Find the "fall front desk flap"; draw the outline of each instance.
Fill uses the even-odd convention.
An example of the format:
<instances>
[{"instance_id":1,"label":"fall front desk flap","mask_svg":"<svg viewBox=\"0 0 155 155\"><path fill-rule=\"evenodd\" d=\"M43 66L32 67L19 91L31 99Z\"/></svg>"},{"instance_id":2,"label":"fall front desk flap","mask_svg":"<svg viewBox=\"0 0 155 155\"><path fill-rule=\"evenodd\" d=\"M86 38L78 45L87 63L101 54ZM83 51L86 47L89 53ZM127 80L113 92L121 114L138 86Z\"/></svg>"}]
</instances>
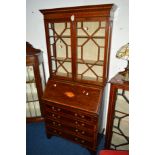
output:
<instances>
[{"instance_id":1,"label":"fall front desk flap","mask_svg":"<svg viewBox=\"0 0 155 155\"><path fill-rule=\"evenodd\" d=\"M51 102L61 104L67 106L67 105L71 107L76 108L83 110L89 111L94 113L98 113L99 108L101 100L102 94L102 89L100 88L91 88L87 86L84 86L76 84L66 83L50 80L49 80L46 86L46 88L42 100L43 98L43 101Z\"/></svg>"}]
</instances>

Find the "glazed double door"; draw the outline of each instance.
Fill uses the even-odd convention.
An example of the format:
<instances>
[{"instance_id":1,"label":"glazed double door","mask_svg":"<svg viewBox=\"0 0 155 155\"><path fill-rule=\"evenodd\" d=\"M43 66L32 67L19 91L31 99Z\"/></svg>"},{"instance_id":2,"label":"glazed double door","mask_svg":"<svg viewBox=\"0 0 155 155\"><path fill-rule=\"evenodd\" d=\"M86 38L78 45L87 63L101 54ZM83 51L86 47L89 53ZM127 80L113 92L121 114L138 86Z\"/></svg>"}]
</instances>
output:
<instances>
[{"instance_id":1,"label":"glazed double door","mask_svg":"<svg viewBox=\"0 0 155 155\"><path fill-rule=\"evenodd\" d=\"M95 19L91 18L76 18L73 14L70 19L56 20L46 20L45 24L46 28L46 35L48 52L50 72L52 76L62 77L68 79L83 81L102 83L104 79L106 73L107 63L108 54L107 54L109 30L109 23L108 19L104 18Z\"/></svg>"}]
</instances>

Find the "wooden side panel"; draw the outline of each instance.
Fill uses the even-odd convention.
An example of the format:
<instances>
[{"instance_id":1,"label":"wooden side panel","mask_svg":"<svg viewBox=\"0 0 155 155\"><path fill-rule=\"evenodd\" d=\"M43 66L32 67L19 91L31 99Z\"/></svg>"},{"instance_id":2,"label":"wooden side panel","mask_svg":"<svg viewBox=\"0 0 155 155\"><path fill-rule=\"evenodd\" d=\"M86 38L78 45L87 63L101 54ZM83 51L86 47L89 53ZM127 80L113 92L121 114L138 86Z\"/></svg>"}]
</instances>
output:
<instances>
[{"instance_id":1,"label":"wooden side panel","mask_svg":"<svg viewBox=\"0 0 155 155\"><path fill-rule=\"evenodd\" d=\"M120 113L120 114L124 116L122 118L128 117L128 114L124 113L126 112L123 112L116 110L116 97L118 97L118 90L127 91L129 90L129 86L128 83L113 83L111 84L110 93L110 97L108 110L107 125L106 130L105 147L106 149L110 149L111 148L111 144L113 129L114 118L115 116L114 116L116 111ZM128 137L123 134L127 132L126 130L122 132L125 132L123 133L122 133L125 138L125 140L122 136L123 140L122 138L122 144L123 144L123 141L127 141L125 145L125 142L124 145L125 146L128 145ZM121 122L118 117L116 115L117 119L118 122L119 120L119 125L118 123L119 127ZM119 148L118 149L120 148L121 150L121 146L123 146L123 145L122 145L121 145L114 148L113 149ZM123 95L126 99L125 99L127 103L128 101L128 99ZM122 105L122 108L125 108L125 105ZM123 149L127 149L127 147L123 147L122 148ZM118 128L118 132L120 129L121 128ZM123 99L122 97L121 102L123 102L122 99ZM124 109L125 111L128 109ZM123 129L122 127L121 131ZM118 104L117 107L118 109ZM121 119L121 116L120 117Z\"/></svg>"}]
</instances>

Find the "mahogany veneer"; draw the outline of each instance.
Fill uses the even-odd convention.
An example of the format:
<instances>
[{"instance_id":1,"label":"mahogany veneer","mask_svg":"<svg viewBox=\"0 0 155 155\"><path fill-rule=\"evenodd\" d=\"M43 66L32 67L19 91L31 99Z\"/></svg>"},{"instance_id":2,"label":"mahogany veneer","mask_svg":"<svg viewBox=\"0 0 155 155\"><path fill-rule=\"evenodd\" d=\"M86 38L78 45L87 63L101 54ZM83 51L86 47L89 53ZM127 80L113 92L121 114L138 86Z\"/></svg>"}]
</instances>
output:
<instances>
[{"instance_id":1,"label":"mahogany veneer","mask_svg":"<svg viewBox=\"0 0 155 155\"><path fill-rule=\"evenodd\" d=\"M112 14L116 7L112 4L108 4L104 5L100 5L76 7L52 9L40 10L44 17L45 30L46 36L46 41L48 56L49 70L50 76L44 93L42 99L45 117L45 121L47 136L58 135L80 144L92 150L96 150L97 144L97 136L100 124L99 122L100 110L104 87L107 81L108 75L108 71L110 50L110 46L112 23Z\"/></svg>"},{"instance_id":2,"label":"mahogany veneer","mask_svg":"<svg viewBox=\"0 0 155 155\"><path fill-rule=\"evenodd\" d=\"M94 150L96 149L98 129L98 120L100 109L100 104L102 100L102 89L97 87L95 88L82 85L57 81L53 80L49 80L43 96L42 101L44 104L44 111L45 115L46 129L48 137L49 137L54 134L59 135L63 137L68 138L71 140L87 147ZM73 96L67 96L67 92L73 94Z\"/></svg>"}]
</instances>

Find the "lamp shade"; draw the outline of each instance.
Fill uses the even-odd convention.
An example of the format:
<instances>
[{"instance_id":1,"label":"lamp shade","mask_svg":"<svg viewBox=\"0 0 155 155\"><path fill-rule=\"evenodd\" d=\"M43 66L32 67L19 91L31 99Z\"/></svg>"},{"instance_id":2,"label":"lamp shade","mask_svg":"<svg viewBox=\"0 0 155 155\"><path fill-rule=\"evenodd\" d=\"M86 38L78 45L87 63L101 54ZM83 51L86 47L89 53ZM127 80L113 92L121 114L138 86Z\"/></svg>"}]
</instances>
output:
<instances>
[{"instance_id":1,"label":"lamp shade","mask_svg":"<svg viewBox=\"0 0 155 155\"><path fill-rule=\"evenodd\" d=\"M117 58L122 59L129 60L129 43L128 43L124 45L118 50L118 51L116 55Z\"/></svg>"}]
</instances>

